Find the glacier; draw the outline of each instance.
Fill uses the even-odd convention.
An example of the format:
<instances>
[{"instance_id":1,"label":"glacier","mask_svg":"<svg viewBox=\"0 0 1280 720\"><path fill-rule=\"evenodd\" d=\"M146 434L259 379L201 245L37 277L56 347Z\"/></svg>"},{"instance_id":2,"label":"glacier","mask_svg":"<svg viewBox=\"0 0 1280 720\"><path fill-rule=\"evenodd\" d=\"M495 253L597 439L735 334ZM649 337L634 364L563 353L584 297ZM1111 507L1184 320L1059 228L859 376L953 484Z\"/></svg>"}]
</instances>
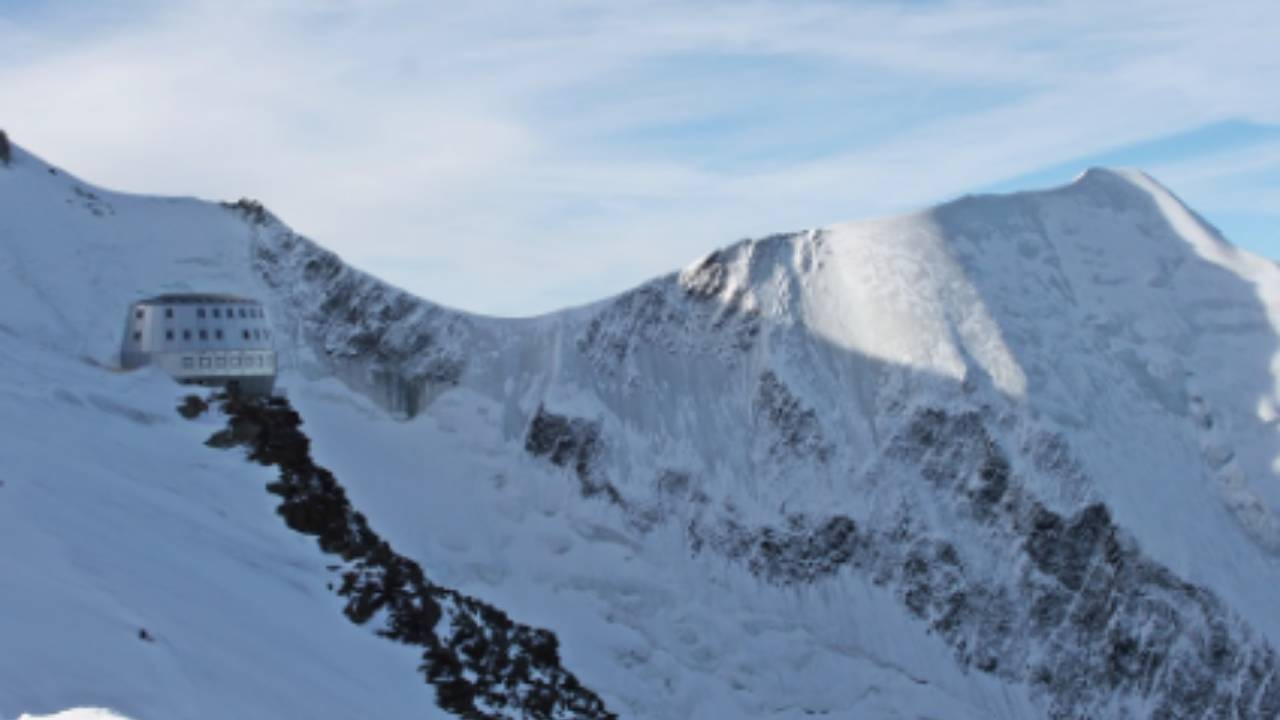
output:
<instances>
[{"instance_id":1,"label":"glacier","mask_svg":"<svg viewBox=\"0 0 1280 720\"><path fill-rule=\"evenodd\" d=\"M0 691L0 718L101 706L131 718L447 716L417 672L417 653L344 620L320 550L273 517L269 471L203 443L223 418L182 419L173 410L186 392L155 371L118 372L119 318L131 300L160 292L218 290L262 298L277 325L282 379L316 455L380 534L438 582L556 635L563 663L619 717L1276 717L1280 712L1279 617L1274 610L1280 578L1279 279L1275 263L1236 248L1155 180L1135 170L1091 169L1063 188L964 198L920 212L740 241L617 297L535 318L487 318L447 308L382 283L293 231L258 203L122 195L88 184L15 145L0 175L0 506Z\"/></svg>"}]
</instances>

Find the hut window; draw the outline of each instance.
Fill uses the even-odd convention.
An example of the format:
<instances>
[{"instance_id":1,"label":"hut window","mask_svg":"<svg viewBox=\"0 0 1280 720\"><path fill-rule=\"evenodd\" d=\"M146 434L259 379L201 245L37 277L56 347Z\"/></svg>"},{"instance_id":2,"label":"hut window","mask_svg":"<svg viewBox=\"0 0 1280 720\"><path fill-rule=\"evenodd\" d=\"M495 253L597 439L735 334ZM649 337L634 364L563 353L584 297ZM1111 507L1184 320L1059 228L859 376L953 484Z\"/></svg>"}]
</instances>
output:
<instances>
[{"instance_id":1,"label":"hut window","mask_svg":"<svg viewBox=\"0 0 1280 720\"><path fill-rule=\"evenodd\" d=\"M166 341L170 341L174 340L174 332L171 330L166 330Z\"/></svg>"},{"instance_id":2,"label":"hut window","mask_svg":"<svg viewBox=\"0 0 1280 720\"><path fill-rule=\"evenodd\" d=\"M250 331L246 329L242 331L243 339L245 340L249 340L250 338Z\"/></svg>"},{"instance_id":3,"label":"hut window","mask_svg":"<svg viewBox=\"0 0 1280 720\"><path fill-rule=\"evenodd\" d=\"M212 311L212 317L216 319L221 317L220 316L220 309L218 308L213 308Z\"/></svg>"},{"instance_id":4,"label":"hut window","mask_svg":"<svg viewBox=\"0 0 1280 720\"><path fill-rule=\"evenodd\" d=\"M191 334L190 330L183 330L182 334L183 338L183 340L190 340L191 338Z\"/></svg>"},{"instance_id":5,"label":"hut window","mask_svg":"<svg viewBox=\"0 0 1280 720\"><path fill-rule=\"evenodd\" d=\"M244 308L240 308L238 312L238 316L243 319L246 318L247 314L245 309Z\"/></svg>"},{"instance_id":6,"label":"hut window","mask_svg":"<svg viewBox=\"0 0 1280 720\"><path fill-rule=\"evenodd\" d=\"M142 333L138 331L133 332L133 337L134 341L141 341L142 335Z\"/></svg>"},{"instance_id":7,"label":"hut window","mask_svg":"<svg viewBox=\"0 0 1280 720\"><path fill-rule=\"evenodd\" d=\"M206 318L206 312L204 308L197 308L197 317L201 319Z\"/></svg>"},{"instance_id":8,"label":"hut window","mask_svg":"<svg viewBox=\"0 0 1280 720\"><path fill-rule=\"evenodd\" d=\"M174 313L172 308L165 308L165 318L170 319L174 318Z\"/></svg>"},{"instance_id":9,"label":"hut window","mask_svg":"<svg viewBox=\"0 0 1280 720\"><path fill-rule=\"evenodd\" d=\"M140 308L135 310L135 318L141 319L144 315L144 310Z\"/></svg>"},{"instance_id":10,"label":"hut window","mask_svg":"<svg viewBox=\"0 0 1280 720\"><path fill-rule=\"evenodd\" d=\"M219 329L215 331L215 335L216 339L221 340L223 339L223 330Z\"/></svg>"}]
</instances>

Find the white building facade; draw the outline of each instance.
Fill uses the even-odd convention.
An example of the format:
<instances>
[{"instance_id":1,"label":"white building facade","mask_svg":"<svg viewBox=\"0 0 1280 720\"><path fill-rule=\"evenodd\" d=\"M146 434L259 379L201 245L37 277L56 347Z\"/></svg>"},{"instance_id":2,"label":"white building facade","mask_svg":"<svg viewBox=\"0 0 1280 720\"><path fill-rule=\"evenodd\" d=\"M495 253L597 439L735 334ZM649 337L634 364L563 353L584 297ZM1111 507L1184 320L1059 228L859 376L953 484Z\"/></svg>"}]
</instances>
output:
<instances>
[{"instance_id":1,"label":"white building facade","mask_svg":"<svg viewBox=\"0 0 1280 720\"><path fill-rule=\"evenodd\" d=\"M150 364L161 368L180 382L222 387L233 387L247 394L267 395L273 391L277 367L271 329L264 306L257 301L230 295L210 294L166 294L133 303L129 308L121 352L121 364L126 370Z\"/></svg>"}]
</instances>

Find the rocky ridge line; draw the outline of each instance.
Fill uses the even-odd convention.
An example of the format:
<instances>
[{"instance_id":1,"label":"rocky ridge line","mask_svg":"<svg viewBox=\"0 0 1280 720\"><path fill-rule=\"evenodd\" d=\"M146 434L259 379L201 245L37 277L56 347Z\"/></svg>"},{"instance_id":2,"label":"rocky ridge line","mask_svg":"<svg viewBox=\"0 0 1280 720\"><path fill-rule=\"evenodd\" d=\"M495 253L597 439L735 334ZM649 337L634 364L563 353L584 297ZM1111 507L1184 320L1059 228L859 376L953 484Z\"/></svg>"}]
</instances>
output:
<instances>
[{"instance_id":1,"label":"rocky ridge line","mask_svg":"<svg viewBox=\"0 0 1280 720\"><path fill-rule=\"evenodd\" d=\"M338 595L346 599L344 615L355 624L375 623L377 635L423 649L420 671L436 691L437 703L443 709L468 719L539 718L562 720L615 718L600 698L560 665L557 637L549 631L516 623L500 610L477 599L431 582L416 562L396 552L371 529L365 517L354 509L334 474L313 462L300 416L284 398L258 399L214 396L229 422L207 441L218 448L247 447L249 460L279 468L279 478L266 489L281 498L277 511L292 530L316 537L322 552L340 557L342 563L331 567L339 574ZM205 411L209 405L197 396L189 396L178 412L192 419Z\"/></svg>"},{"instance_id":2,"label":"rocky ridge line","mask_svg":"<svg viewBox=\"0 0 1280 720\"><path fill-rule=\"evenodd\" d=\"M430 303L346 265L336 254L291 231L258 201L245 199L221 205L240 216L253 230L252 265L266 284L291 303L288 314L296 318L298 335L337 376L394 414L413 418L437 391L457 385L466 369L468 355L463 350L474 330L468 316ZM304 296L290 297L285 290L301 288Z\"/></svg>"}]
</instances>

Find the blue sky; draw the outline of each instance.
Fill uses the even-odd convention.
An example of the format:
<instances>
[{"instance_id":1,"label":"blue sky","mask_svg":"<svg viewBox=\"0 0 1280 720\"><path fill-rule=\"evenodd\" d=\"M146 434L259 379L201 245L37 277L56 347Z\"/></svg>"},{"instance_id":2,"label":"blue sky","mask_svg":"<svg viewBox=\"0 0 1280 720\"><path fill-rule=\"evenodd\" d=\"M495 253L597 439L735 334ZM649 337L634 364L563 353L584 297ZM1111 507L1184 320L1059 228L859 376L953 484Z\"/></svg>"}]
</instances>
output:
<instances>
[{"instance_id":1,"label":"blue sky","mask_svg":"<svg viewBox=\"0 0 1280 720\"><path fill-rule=\"evenodd\" d=\"M1280 258L1280 43L1280 2L895 2L572 0L442 2L286 0L242 4L201 0L99 2L0 0L0 124L18 144L96 183L130 191L216 198L258 197L293 226L360 266L424 296L469 310L514 315L537 313L619 292L738 238L920 208L968 192L1016 190L1065 183L1089 165L1132 165L1151 172L1243 247Z\"/></svg>"}]
</instances>

